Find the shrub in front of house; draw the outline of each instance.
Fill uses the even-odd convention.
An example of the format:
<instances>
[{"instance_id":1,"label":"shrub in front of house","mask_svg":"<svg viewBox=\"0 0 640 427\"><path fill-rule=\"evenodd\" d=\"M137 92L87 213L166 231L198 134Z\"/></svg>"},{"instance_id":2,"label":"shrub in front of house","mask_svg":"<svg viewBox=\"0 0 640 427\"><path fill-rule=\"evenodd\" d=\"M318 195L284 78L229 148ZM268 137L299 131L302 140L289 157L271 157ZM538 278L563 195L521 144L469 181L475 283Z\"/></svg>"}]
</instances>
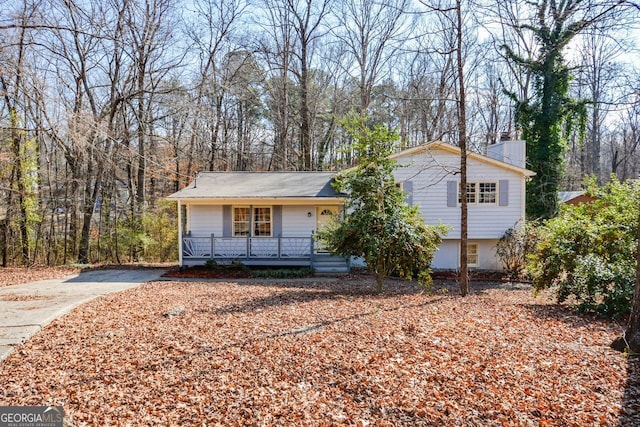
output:
<instances>
[{"instance_id":1,"label":"shrub in front of house","mask_svg":"<svg viewBox=\"0 0 640 427\"><path fill-rule=\"evenodd\" d=\"M634 288L638 222L637 213L640 208L640 181L620 183L615 177L604 187L598 187L593 180L588 183L588 194L597 197L594 201L577 205L564 205L557 217L548 220L539 227L536 234L538 241L528 260L528 269L536 289L554 288L559 302L568 301L583 312L594 312L613 317L626 315L630 311Z\"/></svg>"}]
</instances>

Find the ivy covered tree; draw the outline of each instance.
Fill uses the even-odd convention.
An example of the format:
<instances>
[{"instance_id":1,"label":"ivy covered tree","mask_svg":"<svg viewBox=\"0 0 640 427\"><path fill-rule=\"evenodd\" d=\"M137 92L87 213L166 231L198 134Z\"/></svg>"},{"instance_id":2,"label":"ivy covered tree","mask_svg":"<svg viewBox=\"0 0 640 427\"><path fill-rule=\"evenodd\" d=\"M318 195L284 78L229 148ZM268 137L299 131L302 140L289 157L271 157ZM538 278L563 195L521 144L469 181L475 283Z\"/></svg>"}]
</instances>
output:
<instances>
[{"instance_id":1,"label":"ivy covered tree","mask_svg":"<svg viewBox=\"0 0 640 427\"><path fill-rule=\"evenodd\" d=\"M408 205L405 201L403 192L394 180L393 171L400 166L389 157L393 152L394 143L399 139L397 133L379 125L369 125L364 117L353 116L343 121L343 126L354 140L354 151L359 163L356 167L338 175L336 182L339 190L347 194L346 215L318 233L319 237L331 252L338 255L362 257L371 271L376 274L377 292L381 291L385 278L394 272L406 279L416 279L425 286L431 284L430 264L446 230L443 226L428 226L420 216L417 207Z\"/></svg>"},{"instance_id":2,"label":"ivy covered tree","mask_svg":"<svg viewBox=\"0 0 640 427\"><path fill-rule=\"evenodd\" d=\"M563 157L567 146L566 138L577 126L579 133L584 134L587 119L586 102L570 97L571 69L564 60L563 50L576 36L588 26L601 19L622 2L573 0L559 2L546 0L539 0L534 4L535 10L534 22L520 25L518 29L532 32L537 45L537 55L532 58L525 58L519 55L508 45L503 46L508 58L531 74L534 88L533 95L527 99L517 99L516 94L510 94L516 105L516 121L522 127L523 138L527 143L527 166L537 173L527 185L527 216L532 219L544 219L553 217L558 212L558 195L559 185L564 173Z\"/></svg>"}]
</instances>

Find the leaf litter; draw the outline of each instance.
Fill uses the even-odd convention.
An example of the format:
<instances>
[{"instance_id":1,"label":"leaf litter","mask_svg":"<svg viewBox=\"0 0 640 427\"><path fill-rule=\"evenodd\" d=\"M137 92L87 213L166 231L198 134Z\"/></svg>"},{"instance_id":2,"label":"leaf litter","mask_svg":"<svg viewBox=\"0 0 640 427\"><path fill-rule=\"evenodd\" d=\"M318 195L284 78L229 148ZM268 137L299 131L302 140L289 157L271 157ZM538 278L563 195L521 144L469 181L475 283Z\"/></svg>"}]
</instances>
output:
<instances>
[{"instance_id":1,"label":"leaf litter","mask_svg":"<svg viewBox=\"0 0 640 427\"><path fill-rule=\"evenodd\" d=\"M529 287L501 285L477 287L468 298L457 297L455 288L428 295L412 284L391 281L383 294L374 294L372 281L362 277L333 282L152 282L124 292L98 298L73 310L16 349L0 366L0 386L3 405L63 405L67 419L73 425L341 425L564 426L633 425L638 419L637 363L607 347L621 331L615 322L577 315L545 296L533 298Z\"/></svg>"}]
</instances>

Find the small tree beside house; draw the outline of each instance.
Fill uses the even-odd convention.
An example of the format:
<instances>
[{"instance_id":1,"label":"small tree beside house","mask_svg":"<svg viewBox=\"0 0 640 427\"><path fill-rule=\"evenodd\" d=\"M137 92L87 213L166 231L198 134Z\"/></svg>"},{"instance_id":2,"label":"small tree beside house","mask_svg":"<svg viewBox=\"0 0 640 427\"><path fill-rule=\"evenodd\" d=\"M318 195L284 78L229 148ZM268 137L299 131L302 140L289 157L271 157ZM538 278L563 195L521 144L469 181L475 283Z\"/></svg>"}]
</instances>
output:
<instances>
[{"instance_id":1,"label":"small tree beside house","mask_svg":"<svg viewBox=\"0 0 640 427\"><path fill-rule=\"evenodd\" d=\"M318 236L328 250L337 255L361 257L366 262L367 268L375 273L378 293L382 290L385 278L394 273L405 279L416 279L422 284L431 285L430 264L446 230L446 226L429 226L420 216L417 207L410 206L405 202L402 190L393 178L393 171L399 167L396 161L388 157L393 153L394 142L399 139L398 134L380 125L369 126L364 117L351 117L342 124L354 140L354 151L359 163L356 167L338 175L336 180L339 191L348 194L345 217L318 231Z\"/></svg>"}]
</instances>

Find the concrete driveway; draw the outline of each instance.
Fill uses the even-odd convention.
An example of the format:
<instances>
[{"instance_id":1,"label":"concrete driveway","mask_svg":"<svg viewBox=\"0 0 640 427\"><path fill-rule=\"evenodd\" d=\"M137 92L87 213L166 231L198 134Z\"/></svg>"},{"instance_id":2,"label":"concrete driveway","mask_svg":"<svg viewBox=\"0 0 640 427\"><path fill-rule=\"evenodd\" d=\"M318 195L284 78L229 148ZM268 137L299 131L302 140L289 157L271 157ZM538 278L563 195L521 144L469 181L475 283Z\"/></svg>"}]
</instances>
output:
<instances>
[{"instance_id":1,"label":"concrete driveway","mask_svg":"<svg viewBox=\"0 0 640 427\"><path fill-rule=\"evenodd\" d=\"M158 280L166 270L160 269L142 269L138 270L98 270L85 272L62 279L55 279L4 287L0 287L0 362L4 359L13 351L14 347L30 337L56 318L68 312L79 305L91 300L99 296L122 291L150 281Z\"/></svg>"}]
</instances>

